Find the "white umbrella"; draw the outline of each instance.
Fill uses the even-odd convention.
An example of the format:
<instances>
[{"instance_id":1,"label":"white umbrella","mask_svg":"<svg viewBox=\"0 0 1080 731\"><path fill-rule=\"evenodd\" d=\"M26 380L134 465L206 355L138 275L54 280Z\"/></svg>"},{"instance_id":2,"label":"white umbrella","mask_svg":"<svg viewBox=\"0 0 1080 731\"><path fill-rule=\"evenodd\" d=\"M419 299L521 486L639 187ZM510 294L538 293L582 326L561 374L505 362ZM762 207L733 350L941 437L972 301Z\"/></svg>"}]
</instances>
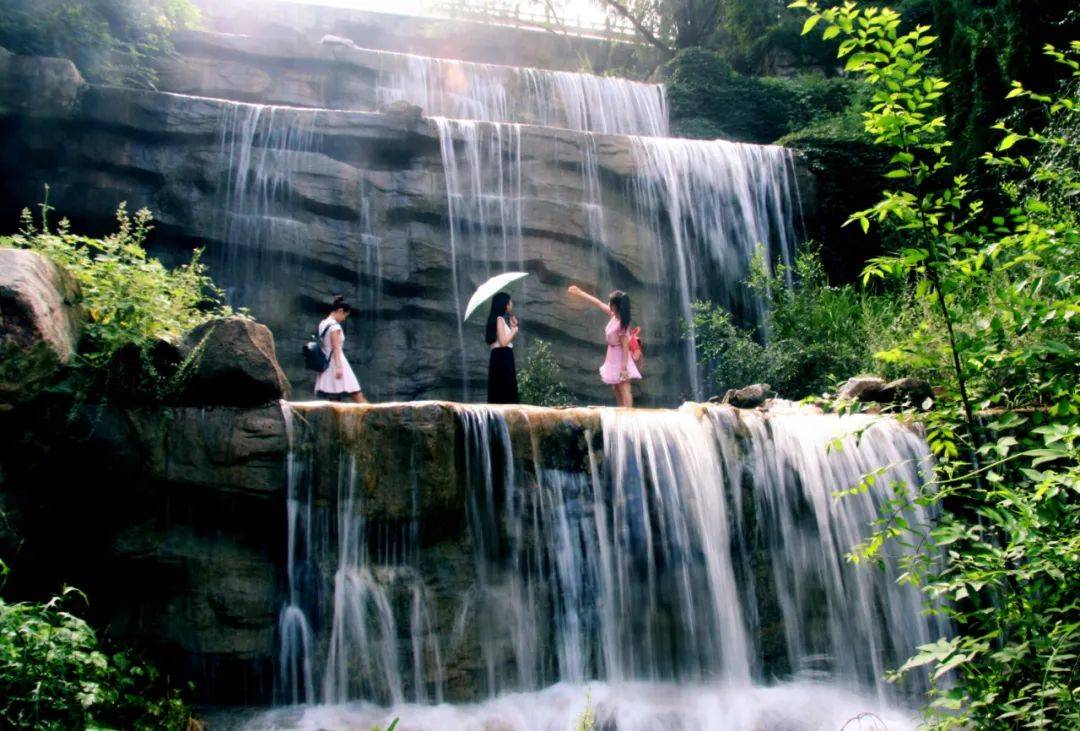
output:
<instances>
[{"instance_id":1,"label":"white umbrella","mask_svg":"<svg viewBox=\"0 0 1080 731\"><path fill-rule=\"evenodd\" d=\"M482 304L491 298L508 285L527 276L527 272L507 272L493 277L482 284L471 297L465 310L464 319L468 319L473 312Z\"/></svg>"}]
</instances>

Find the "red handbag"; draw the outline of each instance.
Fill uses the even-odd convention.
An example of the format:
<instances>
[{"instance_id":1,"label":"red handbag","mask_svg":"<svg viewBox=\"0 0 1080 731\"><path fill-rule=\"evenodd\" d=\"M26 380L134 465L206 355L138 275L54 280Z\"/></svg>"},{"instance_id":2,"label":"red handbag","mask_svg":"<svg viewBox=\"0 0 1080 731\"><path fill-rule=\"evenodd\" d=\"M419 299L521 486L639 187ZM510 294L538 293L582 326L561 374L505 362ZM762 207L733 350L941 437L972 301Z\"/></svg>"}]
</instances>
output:
<instances>
[{"instance_id":1,"label":"red handbag","mask_svg":"<svg viewBox=\"0 0 1080 731\"><path fill-rule=\"evenodd\" d=\"M630 330L628 341L628 346L630 355L635 362L640 362L643 357L643 349L640 337L641 327L635 327Z\"/></svg>"}]
</instances>

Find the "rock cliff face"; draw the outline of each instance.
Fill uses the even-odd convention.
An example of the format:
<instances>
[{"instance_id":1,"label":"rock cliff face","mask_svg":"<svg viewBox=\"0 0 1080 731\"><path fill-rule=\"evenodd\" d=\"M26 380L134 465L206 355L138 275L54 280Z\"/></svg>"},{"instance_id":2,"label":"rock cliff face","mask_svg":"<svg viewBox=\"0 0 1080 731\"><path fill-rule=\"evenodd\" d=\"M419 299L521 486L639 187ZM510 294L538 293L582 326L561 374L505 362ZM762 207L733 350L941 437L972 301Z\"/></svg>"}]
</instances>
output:
<instances>
[{"instance_id":1,"label":"rock cliff face","mask_svg":"<svg viewBox=\"0 0 1080 731\"><path fill-rule=\"evenodd\" d=\"M686 205L642 184L647 169L670 159L643 153L638 138L520 125L442 123L412 114L265 107L191 96L82 85L77 76L51 76L56 97L71 103L20 108L17 90L32 82L37 66L9 63L4 85L14 99L0 100L0 128L4 133L3 218L14 222L18 208L39 201L43 184L51 185L50 203L87 229L105 230L117 203L150 207L159 222L153 244L163 257L186 257L192 247L205 246L212 270L235 304L247 307L276 333L281 361L301 398L311 380L301 367L299 346L313 329L332 293L344 293L361 311L348 325L348 352L369 395L377 399L482 396L486 365L480 324L462 323L457 313L473 287L494 272L523 267L533 275L517 295L526 351L529 336L551 341L573 394L592 402L609 399L594 372L602 358L602 318L569 306L564 289L572 281L604 292L617 286L634 294L636 318L644 327L650 354L644 403L673 403L692 392L680 322L692 297L711 291L701 283L711 269L736 282L760 237L747 220L733 225L746 240L711 264L706 243L700 253L665 218L671 205ZM781 193L751 187L715 204L769 221ZM724 286L715 294L746 310L737 288ZM668 186L693 193L696 179L685 172ZM731 177L775 174L746 158L748 167ZM723 149L724 155L748 155L740 148ZM718 232L734 224L717 217ZM653 206L654 214L642 216L641 205ZM695 197L708 202L707 187Z\"/></svg>"}]
</instances>

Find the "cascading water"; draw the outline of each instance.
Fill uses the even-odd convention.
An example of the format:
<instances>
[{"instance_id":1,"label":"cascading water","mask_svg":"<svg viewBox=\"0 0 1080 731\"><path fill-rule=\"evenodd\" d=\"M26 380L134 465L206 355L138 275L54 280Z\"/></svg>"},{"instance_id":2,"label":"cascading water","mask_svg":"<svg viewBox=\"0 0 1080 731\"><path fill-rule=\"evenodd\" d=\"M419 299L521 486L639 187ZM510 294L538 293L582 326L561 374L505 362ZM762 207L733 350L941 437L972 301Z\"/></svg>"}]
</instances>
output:
<instances>
[{"instance_id":1,"label":"cascading water","mask_svg":"<svg viewBox=\"0 0 1080 731\"><path fill-rule=\"evenodd\" d=\"M247 303L246 285L259 281L265 275L264 258L272 246L279 254L278 261L285 260L284 252L303 250L304 232L302 223L283 215L291 201L292 190L288 176L294 173L302 156L313 151L317 143L316 130L317 113L313 110L257 104L229 102L222 109L219 156L225 174L218 191L223 218L219 227L224 245L216 250L221 274L231 304L241 306Z\"/></svg>"},{"instance_id":2,"label":"cascading water","mask_svg":"<svg viewBox=\"0 0 1080 731\"><path fill-rule=\"evenodd\" d=\"M317 699L340 707L303 713L304 724L373 723L393 714L421 729L474 729L496 721L511 729L554 729L583 707L586 683L593 688L600 721L619 728L818 728L841 723L861 711L874 711L901 727L914 726L896 701L920 686L893 688L880 681L884 671L948 630L941 620L921 615L919 591L897 583L897 556L881 572L847 563L843 555L865 536L884 496L875 489L837 499L833 493L857 486L863 474L877 473L878 484L918 485L930 461L922 439L895 421L833 416L781 405L766 414L689 403L677 411L586 410L549 412L497 407L455 407L459 445L454 465L439 467L459 475L472 566L460 563L457 584L435 566L447 562L447 544L426 539L423 517L371 531L362 497L379 478L363 471L373 447L359 410L299 406L311 433L298 439L289 477L339 481L315 542L323 549L318 581L292 596L294 568L289 567L290 603L314 618L302 647L323 690ZM321 467L300 448L328 417L340 420L340 447L321 446ZM479 706L429 708L419 704L443 698L488 698ZM304 698L292 666L282 669L283 699ZM289 633L282 612L282 660L298 657L297 632ZM290 508L290 552L294 550L296 517L312 509L302 503ZM422 438L409 416L394 443ZM790 705L815 697L819 701L792 716ZM929 517L916 508L907 518L922 523ZM408 458L418 474L429 475L411 453ZM291 484L288 495L312 494ZM359 702L390 704L389 712Z\"/></svg>"},{"instance_id":3,"label":"cascading water","mask_svg":"<svg viewBox=\"0 0 1080 731\"><path fill-rule=\"evenodd\" d=\"M667 105L663 86L587 74L464 62L455 60L379 52L384 61L384 71L380 74L377 98L381 105L401 100L420 106L427 115L492 122L515 122L601 133L665 136L669 133Z\"/></svg>"},{"instance_id":4,"label":"cascading water","mask_svg":"<svg viewBox=\"0 0 1080 731\"><path fill-rule=\"evenodd\" d=\"M670 240L672 249L657 262L676 284L677 308L685 323L692 323L692 305L697 298L718 301L753 324L762 322L760 299L750 293L744 283L751 273L751 263L759 254L767 270L777 260L789 266L795 250L798 197L791 151L781 147L682 139L634 138L634 148L640 167L633 186L639 212L650 221L656 241ZM692 394L701 399L703 394L696 365L693 333L683 344Z\"/></svg>"},{"instance_id":5,"label":"cascading water","mask_svg":"<svg viewBox=\"0 0 1080 731\"><path fill-rule=\"evenodd\" d=\"M620 288L637 294L646 334L671 362L652 370L661 392L703 399L694 339L680 337L696 299L711 299L731 308L745 324L762 324L760 303L744 284L758 250L768 262L789 262L798 236L799 201L791 152L778 147L668 138L667 110L662 86L587 75L367 52L382 58L379 92L380 101L406 100L420 104L438 136L446 196L449 298L455 311L456 343L432 364L449 383L461 379L456 397L467 401L483 365L481 357L470 358L462 315L464 300L480 280L499 271L542 266L551 244L592 247L590 261L571 277L600 290ZM401 211L399 195L384 177L340 164L343 151L335 149L342 112L227 102L222 109L220 155L224 172L219 192L222 245L214 250L212 263L232 302L262 315L285 310L274 286L290 286L310 247L308 222L330 215L331 262L317 262L357 285L353 296L373 329L381 301L386 210ZM323 182L308 172L325 175L326 165L350 178L341 189L364 191L360 199L348 201L358 224L343 235L334 203L323 200ZM327 299L332 291L319 291L314 273L308 295ZM558 174L580 169L580 185ZM517 291L524 312L531 304L526 290ZM357 342L373 342L377 333L359 332ZM549 306L553 296L546 290L539 300ZM371 202L378 199L379 214L372 215ZM605 209L613 205L623 209L613 216ZM355 253L335 261L347 247Z\"/></svg>"},{"instance_id":6,"label":"cascading water","mask_svg":"<svg viewBox=\"0 0 1080 731\"><path fill-rule=\"evenodd\" d=\"M521 269L524 261L521 144L521 126L517 124L487 124L474 121L433 117L438 131L443 168L445 173L451 266L451 286L456 314L464 401L469 399L463 320L463 295L494 273L493 262L501 262L500 272Z\"/></svg>"}]
</instances>

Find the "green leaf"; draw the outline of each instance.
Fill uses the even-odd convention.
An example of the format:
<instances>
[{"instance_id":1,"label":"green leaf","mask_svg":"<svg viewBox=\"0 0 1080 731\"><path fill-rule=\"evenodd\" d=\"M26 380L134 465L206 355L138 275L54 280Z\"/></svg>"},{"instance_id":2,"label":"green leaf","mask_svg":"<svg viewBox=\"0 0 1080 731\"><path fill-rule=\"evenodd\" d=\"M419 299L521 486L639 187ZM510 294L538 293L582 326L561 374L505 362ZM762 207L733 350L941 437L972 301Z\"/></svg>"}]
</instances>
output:
<instances>
[{"instance_id":1,"label":"green leaf","mask_svg":"<svg viewBox=\"0 0 1080 731\"><path fill-rule=\"evenodd\" d=\"M1010 133L1001 141L998 147L998 151L1005 151L1010 149L1018 142L1026 138L1025 136L1015 133Z\"/></svg>"},{"instance_id":2,"label":"green leaf","mask_svg":"<svg viewBox=\"0 0 1080 731\"><path fill-rule=\"evenodd\" d=\"M812 15L808 17L803 26L801 34L806 35L813 30L813 29L821 19L821 16L817 15Z\"/></svg>"}]
</instances>

